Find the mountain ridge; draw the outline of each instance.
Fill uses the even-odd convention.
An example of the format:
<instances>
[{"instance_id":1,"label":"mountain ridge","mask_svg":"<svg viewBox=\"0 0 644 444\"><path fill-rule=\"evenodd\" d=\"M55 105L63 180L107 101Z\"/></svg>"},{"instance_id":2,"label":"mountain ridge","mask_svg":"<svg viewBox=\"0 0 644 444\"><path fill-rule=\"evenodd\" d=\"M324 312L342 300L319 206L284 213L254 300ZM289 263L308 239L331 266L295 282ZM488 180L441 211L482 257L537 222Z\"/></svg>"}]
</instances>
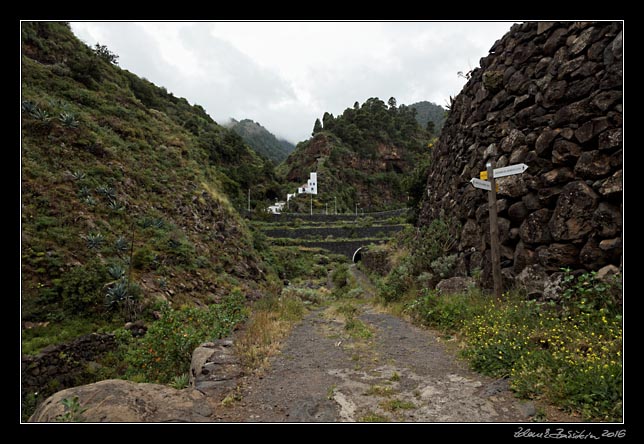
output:
<instances>
[{"instance_id":1,"label":"mountain ridge","mask_svg":"<svg viewBox=\"0 0 644 444\"><path fill-rule=\"evenodd\" d=\"M311 139L299 143L294 151L277 169L277 175L293 189L306 181L310 172L318 171L319 193L312 202L295 202L295 208L304 211L311 205L323 208L330 202L338 207L339 212L354 212L359 207L370 211L387 210L406 206L408 198L404 176L414 170L427 155L431 138L428 132L417 123L415 109L404 105L397 106L395 98L390 98L387 104L377 97L372 97L361 105L357 102L337 117L325 112L322 121L316 119Z\"/></svg>"},{"instance_id":2,"label":"mountain ridge","mask_svg":"<svg viewBox=\"0 0 644 444\"><path fill-rule=\"evenodd\" d=\"M296 146L284 139L279 138L272 133L258 122L248 119L243 119L239 121L232 119L225 125L242 137L249 146L259 154L278 164L285 160L291 152L295 149Z\"/></svg>"}]
</instances>

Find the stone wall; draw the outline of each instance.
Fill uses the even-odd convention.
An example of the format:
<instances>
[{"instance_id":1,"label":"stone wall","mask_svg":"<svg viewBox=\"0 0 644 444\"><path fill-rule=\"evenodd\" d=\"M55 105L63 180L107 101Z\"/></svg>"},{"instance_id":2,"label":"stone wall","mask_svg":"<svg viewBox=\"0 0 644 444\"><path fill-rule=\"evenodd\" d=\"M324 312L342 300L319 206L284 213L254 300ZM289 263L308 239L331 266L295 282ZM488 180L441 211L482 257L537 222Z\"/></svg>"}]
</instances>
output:
<instances>
[{"instance_id":1,"label":"stone wall","mask_svg":"<svg viewBox=\"0 0 644 444\"><path fill-rule=\"evenodd\" d=\"M284 229L264 229L262 233L271 238L290 238L299 239L316 238L325 239L329 237L340 239L385 238L390 237L404 229L405 225L392 225L361 227L357 225L352 227L315 227Z\"/></svg>"},{"instance_id":2,"label":"stone wall","mask_svg":"<svg viewBox=\"0 0 644 444\"><path fill-rule=\"evenodd\" d=\"M341 241L316 241L306 242L304 245L311 248L320 248L325 249L335 254L340 254L344 255L351 260L354 254L359 248L368 246L375 243L376 245L384 243L386 239L372 241L372 240Z\"/></svg>"},{"instance_id":3,"label":"stone wall","mask_svg":"<svg viewBox=\"0 0 644 444\"><path fill-rule=\"evenodd\" d=\"M304 223L328 223L359 220L363 218L370 217L377 220L381 220L401 216L407 216L408 209L401 209L378 212L363 212L363 208L359 208L358 215L352 214L329 214L319 213L320 210L316 209L313 215L306 213L292 213L270 214L261 214L263 215L250 214L246 211L242 214L247 218L279 223L289 222L299 220ZM329 206L329 212L331 213L333 202Z\"/></svg>"},{"instance_id":4,"label":"stone wall","mask_svg":"<svg viewBox=\"0 0 644 444\"><path fill-rule=\"evenodd\" d=\"M502 265L505 276L514 276L528 265L537 264L550 273L564 267L576 269L596 270L607 264L621 266L622 248L622 166L623 162L622 95L623 74L621 22L530 22L517 25L493 45L488 56L480 60L480 68L471 71L468 83L453 101L449 115L432 155L432 163L419 224L429 224L435 217L454 216L462 225L458 246L460 271L463 275L477 268L483 270L484 283L489 284L490 273L487 192L473 187L468 181L485 169L486 162L494 161L496 168L518 163L528 164L526 173L499 179L498 207Z\"/></svg>"},{"instance_id":5,"label":"stone wall","mask_svg":"<svg viewBox=\"0 0 644 444\"><path fill-rule=\"evenodd\" d=\"M94 333L76 339L67 343L49 346L42 350L39 354L34 356L26 355L22 356L21 378L23 398L26 394L38 392L40 397L49 395L58 390L77 385L87 372L87 365L101 355L116 348L116 342L113 334L98 334Z\"/></svg>"}]
</instances>

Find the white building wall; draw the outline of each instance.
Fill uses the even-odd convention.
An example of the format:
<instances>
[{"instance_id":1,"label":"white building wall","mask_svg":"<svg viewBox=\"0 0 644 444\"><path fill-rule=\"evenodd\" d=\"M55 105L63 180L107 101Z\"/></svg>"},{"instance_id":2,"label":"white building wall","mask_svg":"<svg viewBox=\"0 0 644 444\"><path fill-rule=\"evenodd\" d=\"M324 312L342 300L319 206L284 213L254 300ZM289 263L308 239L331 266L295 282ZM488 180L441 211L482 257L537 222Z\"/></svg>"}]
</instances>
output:
<instances>
[{"instance_id":1,"label":"white building wall","mask_svg":"<svg viewBox=\"0 0 644 444\"><path fill-rule=\"evenodd\" d=\"M308 193L317 195L317 173L315 172L311 172L310 174L310 178L307 185L308 185Z\"/></svg>"}]
</instances>

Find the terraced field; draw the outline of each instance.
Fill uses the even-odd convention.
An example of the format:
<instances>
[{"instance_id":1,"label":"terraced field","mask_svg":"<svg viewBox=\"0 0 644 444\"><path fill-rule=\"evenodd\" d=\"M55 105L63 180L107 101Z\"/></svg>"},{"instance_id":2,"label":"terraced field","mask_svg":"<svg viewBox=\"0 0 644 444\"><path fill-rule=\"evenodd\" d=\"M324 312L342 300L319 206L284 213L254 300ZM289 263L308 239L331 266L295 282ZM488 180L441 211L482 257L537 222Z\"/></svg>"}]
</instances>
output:
<instances>
[{"instance_id":1,"label":"terraced field","mask_svg":"<svg viewBox=\"0 0 644 444\"><path fill-rule=\"evenodd\" d=\"M387 212L352 215L328 215L316 214L312 215L292 214L272 215L269 220L253 221L252 224L266 236L270 244L281 246L299 246L309 248L320 248L336 254L343 254L353 261L357 251L370 245L383 243L408 226L405 219L406 210L396 210Z\"/></svg>"}]
</instances>

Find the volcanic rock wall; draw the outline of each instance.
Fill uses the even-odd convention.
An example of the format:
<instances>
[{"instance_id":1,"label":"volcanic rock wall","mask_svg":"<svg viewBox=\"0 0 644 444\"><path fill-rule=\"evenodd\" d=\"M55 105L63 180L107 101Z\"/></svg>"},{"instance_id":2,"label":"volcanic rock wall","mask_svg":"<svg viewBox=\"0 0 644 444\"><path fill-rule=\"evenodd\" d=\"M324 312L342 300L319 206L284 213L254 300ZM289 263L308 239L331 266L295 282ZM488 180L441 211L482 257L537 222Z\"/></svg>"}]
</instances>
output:
<instances>
[{"instance_id":1,"label":"volcanic rock wall","mask_svg":"<svg viewBox=\"0 0 644 444\"><path fill-rule=\"evenodd\" d=\"M622 22L532 22L516 25L490 49L490 54L480 60L480 67L471 72L468 83L454 100L439 141L435 147L419 224L427 224L437 217L451 217L459 221L462 227L458 245L460 274L466 274L477 268L483 271L484 282L489 282L489 227L486 192L470 185L469 181L485 169L486 162L494 161L496 168L518 163L529 165L524 174L499 178L498 208L502 266L506 276L515 275L528 265L539 264L549 273L562 268L596 270L607 264L621 265L622 251L622 192L623 188L622 99Z\"/></svg>"}]
</instances>

